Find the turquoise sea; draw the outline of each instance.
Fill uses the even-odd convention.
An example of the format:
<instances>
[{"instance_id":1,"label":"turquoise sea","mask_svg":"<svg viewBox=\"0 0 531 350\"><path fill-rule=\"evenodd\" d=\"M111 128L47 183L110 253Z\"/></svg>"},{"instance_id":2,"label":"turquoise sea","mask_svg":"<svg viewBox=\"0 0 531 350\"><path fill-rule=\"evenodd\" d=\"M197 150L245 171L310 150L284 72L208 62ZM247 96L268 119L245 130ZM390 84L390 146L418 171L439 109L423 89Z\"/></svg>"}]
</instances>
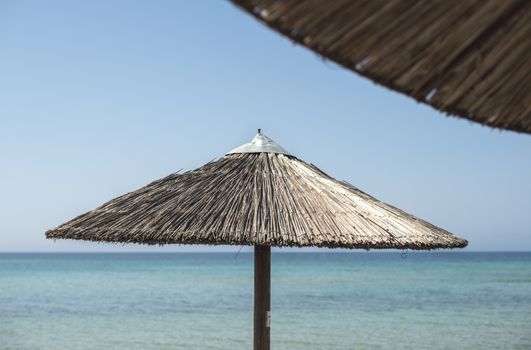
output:
<instances>
[{"instance_id":1,"label":"turquoise sea","mask_svg":"<svg viewBox=\"0 0 531 350\"><path fill-rule=\"evenodd\" d=\"M531 349L531 253L410 252L404 260L399 253L360 252L344 253L281 253L272 254L272 308L271 349ZM253 274L252 254L217 253L103 254L0 254L0 349L32 350L37 349L252 349Z\"/></svg>"}]
</instances>

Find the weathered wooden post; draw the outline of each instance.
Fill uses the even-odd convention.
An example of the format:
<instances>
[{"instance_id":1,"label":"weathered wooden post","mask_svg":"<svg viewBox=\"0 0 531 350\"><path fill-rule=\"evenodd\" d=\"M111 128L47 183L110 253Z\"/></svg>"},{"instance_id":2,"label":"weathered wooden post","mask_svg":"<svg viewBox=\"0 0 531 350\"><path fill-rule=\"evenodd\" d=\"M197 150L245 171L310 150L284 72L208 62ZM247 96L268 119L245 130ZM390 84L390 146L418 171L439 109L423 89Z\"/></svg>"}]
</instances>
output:
<instances>
[{"instance_id":1,"label":"weathered wooden post","mask_svg":"<svg viewBox=\"0 0 531 350\"><path fill-rule=\"evenodd\" d=\"M270 264L271 250L270 246L264 246L256 245L254 253L254 350L270 350Z\"/></svg>"}]
</instances>

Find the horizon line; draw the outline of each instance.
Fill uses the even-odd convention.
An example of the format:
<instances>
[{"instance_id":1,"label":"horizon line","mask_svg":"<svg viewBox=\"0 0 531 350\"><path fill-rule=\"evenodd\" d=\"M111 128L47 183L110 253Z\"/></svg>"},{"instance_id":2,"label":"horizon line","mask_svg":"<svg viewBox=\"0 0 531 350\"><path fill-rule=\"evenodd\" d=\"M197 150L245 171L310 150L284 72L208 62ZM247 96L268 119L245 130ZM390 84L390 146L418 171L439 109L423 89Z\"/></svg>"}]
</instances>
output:
<instances>
[{"instance_id":1,"label":"horizon line","mask_svg":"<svg viewBox=\"0 0 531 350\"><path fill-rule=\"evenodd\" d=\"M330 253L334 254L341 253L403 253L406 251L409 253L531 253L531 250L475 250L449 249L427 250L412 250L372 249L368 250L356 249L330 249L326 250L309 250L272 251L271 253L289 254L290 253L301 254L316 253L323 254ZM0 251L0 254L203 254L207 253L218 254L233 254L237 252L233 251L228 251L223 251L139 251ZM254 254L254 251L241 251L237 254Z\"/></svg>"}]
</instances>

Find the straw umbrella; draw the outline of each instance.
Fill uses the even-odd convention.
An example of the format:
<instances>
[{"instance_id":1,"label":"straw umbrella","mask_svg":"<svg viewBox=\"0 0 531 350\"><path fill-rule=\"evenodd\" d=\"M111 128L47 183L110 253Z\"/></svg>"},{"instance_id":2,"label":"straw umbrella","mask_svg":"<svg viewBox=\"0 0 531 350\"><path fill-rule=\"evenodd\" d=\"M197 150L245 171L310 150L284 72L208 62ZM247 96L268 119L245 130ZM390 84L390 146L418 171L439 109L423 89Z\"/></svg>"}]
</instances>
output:
<instances>
[{"instance_id":1,"label":"straw umbrella","mask_svg":"<svg viewBox=\"0 0 531 350\"><path fill-rule=\"evenodd\" d=\"M337 181L312 165L300 160L259 131L252 141L233 150L222 157L191 171L173 174L110 201L47 232L46 237L52 239L70 239L127 243L158 244L254 245L254 289L254 349L269 349L270 319L270 250L272 246L380 249L388 248L409 249L428 249L466 247L467 241L376 199L345 182Z\"/></svg>"},{"instance_id":2,"label":"straw umbrella","mask_svg":"<svg viewBox=\"0 0 531 350\"><path fill-rule=\"evenodd\" d=\"M460 117L493 127L531 133L531 1L521 0L446 0L442 1L380 0L282 0L230 0L235 4L271 28L322 56L377 83L412 97L450 115Z\"/></svg>"}]
</instances>

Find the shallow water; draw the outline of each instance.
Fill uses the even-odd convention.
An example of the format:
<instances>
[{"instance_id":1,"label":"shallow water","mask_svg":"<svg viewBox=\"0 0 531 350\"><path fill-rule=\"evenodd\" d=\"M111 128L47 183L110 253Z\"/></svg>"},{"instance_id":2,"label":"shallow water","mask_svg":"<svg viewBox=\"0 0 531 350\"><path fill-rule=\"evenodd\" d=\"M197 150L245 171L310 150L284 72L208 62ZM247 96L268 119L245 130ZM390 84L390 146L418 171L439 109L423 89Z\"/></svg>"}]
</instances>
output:
<instances>
[{"instance_id":1,"label":"shallow water","mask_svg":"<svg viewBox=\"0 0 531 350\"><path fill-rule=\"evenodd\" d=\"M407 259L401 259L400 253L280 253L272 255L272 349L531 349L531 253L426 253L410 252ZM231 253L179 254L0 254L0 349L252 349L252 255L242 253L237 258Z\"/></svg>"}]
</instances>

